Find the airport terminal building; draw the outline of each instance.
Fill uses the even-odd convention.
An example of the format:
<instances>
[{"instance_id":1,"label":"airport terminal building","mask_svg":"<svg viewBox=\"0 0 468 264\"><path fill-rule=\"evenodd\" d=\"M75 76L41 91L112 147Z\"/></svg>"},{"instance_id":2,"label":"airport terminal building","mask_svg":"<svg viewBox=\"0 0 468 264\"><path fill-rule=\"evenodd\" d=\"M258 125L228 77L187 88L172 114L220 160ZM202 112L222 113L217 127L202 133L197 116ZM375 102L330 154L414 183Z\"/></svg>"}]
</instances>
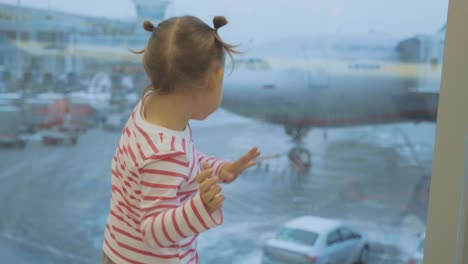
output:
<instances>
[{"instance_id":1,"label":"airport terminal building","mask_svg":"<svg viewBox=\"0 0 468 264\"><path fill-rule=\"evenodd\" d=\"M137 17L132 20L123 20L84 16L46 9L34 8L5 4L0 4L0 70L3 81L7 79L16 80L23 77L25 73L29 73L36 79L40 80L44 74L51 73L56 78L62 78L68 73L73 72L85 75L87 70L91 72L107 61L115 62L121 56L131 56L126 48L139 49L143 48L148 36L141 27L143 20L149 19L155 23L163 19L170 4L169 0L150 1L146 0L133 0L136 10Z\"/></svg>"}]
</instances>

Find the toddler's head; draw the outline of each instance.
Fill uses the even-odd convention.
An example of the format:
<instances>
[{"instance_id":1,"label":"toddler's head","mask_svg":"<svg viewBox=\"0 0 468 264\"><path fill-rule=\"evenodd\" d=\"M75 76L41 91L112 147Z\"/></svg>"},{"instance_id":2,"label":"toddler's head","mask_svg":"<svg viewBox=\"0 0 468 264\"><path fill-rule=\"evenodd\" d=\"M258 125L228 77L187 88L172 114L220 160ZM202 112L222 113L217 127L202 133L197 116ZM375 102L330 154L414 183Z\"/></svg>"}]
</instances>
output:
<instances>
[{"instance_id":1,"label":"toddler's head","mask_svg":"<svg viewBox=\"0 0 468 264\"><path fill-rule=\"evenodd\" d=\"M214 29L198 18L191 16L182 16L168 19L155 26L150 21L145 21L143 25L145 30L152 33L146 48L139 53L143 53L143 65L151 84L145 91L151 90L161 96L175 94L186 96L193 98L194 106L192 119L203 119L216 110L222 99L222 92L225 58L226 53L232 57L232 53L238 53L233 46L226 43L219 36L217 30L228 22L224 16L217 16L213 18Z\"/></svg>"}]
</instances>

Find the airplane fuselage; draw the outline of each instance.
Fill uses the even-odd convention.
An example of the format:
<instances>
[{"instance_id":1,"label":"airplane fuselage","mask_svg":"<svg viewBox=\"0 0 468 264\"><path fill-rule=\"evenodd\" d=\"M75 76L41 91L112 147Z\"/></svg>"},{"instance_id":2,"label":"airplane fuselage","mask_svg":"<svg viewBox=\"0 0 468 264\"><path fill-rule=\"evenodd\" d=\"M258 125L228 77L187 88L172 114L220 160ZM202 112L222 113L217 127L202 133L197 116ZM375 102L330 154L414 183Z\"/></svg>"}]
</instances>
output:
<instances>
[{"instance_id":1,"label":"airplane fuselage","mask_svg":"<svg viewBox=\"0 0 468 264\"><path fill-rule=\"evenodd\" d=\"M401 55L397 49L398 41L385 37L374 36L365 38L320 38L302 41L294 40L274 43L269 46L264 46L246 53L251 59L241 59L235 62L235 69L224 81L224 94L222 107L230 111L244 116L275 123L298 127L310 126L316 127L340 126L409 121L431 119L437 110L437 97L427 95L421 96L417 94L423 76L425 85L431 85L433 91L438 91L440 75L440 65L432 65L426 62L416 61L401 61Z\"/></svg>"}]
</instances>

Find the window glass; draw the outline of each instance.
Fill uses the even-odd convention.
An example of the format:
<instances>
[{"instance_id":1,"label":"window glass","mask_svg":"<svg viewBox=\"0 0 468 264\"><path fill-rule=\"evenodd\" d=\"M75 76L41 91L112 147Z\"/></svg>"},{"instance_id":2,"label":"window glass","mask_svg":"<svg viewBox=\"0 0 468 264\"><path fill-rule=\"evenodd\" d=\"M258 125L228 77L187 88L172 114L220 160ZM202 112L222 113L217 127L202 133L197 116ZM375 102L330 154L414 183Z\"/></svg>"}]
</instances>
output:
<instances>
[{"instance_id":1,"label":"window glass","mask_svg":"<svg viewBox=\"0 0 468 264\"><path fill-rule=\"evenodd\" d=\"M341 237L345 240L347 240L353 238L353 234L352 231L347 228L341 228L340 231Z\"/></svg>"},{"instance_id":2,"label":"window glass","mask_svg":"<svg viewBox=\"0 0 468 264\"><path fill-rule=\"evenodd\" d=\"M316 233L305 230L289 228L285 228L279 232L277 236L277 239L285 241L289 241L298 243L303 244L309 246L313 246L318 237L318 234Z\"/></svg>"},{"instance_id":3,"label":"window glass","mask_svg":"<svg viewBox=\"0 0 468 264\"><path fill-rule=\"evenodd\" d=\"M328 236L327 239L327 243L328 245L332 245L340 241L341 239L340 235L338 230L334 230L336 231L332 231Z\"/></svg>"},{"instance_id":4,"label":"window glass","mask_svg":"<svg viewBox=\"0 0 468 264\"><path fill-rule=\"evenodd\" d=\"M111 166L124 128L145 87L150 84L142 65L142 56L128 51L145 49L151 34L143 29L143 21L150 19L156 27L166 17L193 14L212 26L213 15L224 15L229 23L217 31L225 43L238 45L240 53L226 59L222 101L219 108L205 120L190 120L196 149L208 155L234 162L256 145L261 153L255 166L248 169L233 183L224 185L223 224L199 235L197 242L200 263L261 263L265 245L282 244L281 253L294 250L275 240L275 234L289 221L304 216L317 217L307 224L319 233L327 231L338 222L345 224L367 239L370 251L368 263L395 263L410 257L407 248L417 248L420 236L426 227L436 123L445 37L448 0L426 1L374 1L368 0L298 1L118 0L90 1L0 0L0 246L0 259L6 263L95 263L100 256L109 213L111 197L119 195L113 187ZM314 235L291 232L280 238L312 243ZM286 252L278 258L288 262ZM141 192L132 198L143 200ZM340 238L335 232L332 240Z\"/></svg>"}]
</instances>

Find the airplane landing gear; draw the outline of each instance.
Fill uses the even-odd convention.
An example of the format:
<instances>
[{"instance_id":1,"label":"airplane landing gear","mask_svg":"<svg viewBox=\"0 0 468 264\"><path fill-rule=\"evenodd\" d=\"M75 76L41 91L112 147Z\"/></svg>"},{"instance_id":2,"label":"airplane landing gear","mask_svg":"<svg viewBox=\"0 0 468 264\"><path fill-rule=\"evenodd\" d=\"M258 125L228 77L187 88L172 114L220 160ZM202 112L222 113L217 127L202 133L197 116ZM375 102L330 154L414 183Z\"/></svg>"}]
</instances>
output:
<instances>
[{"instance_id":1,"label":"airplane landing gear","mask_svg":"<svg viewBox=\"0 0 468 264\"><path fill-rule=\"evenodd\" d=\"M304 175L308 173L312 165L311 160L311 155L310 151L303 147L303 140L309 130L308 128L302 127L286 127L286 133L291 136L295 145L288 153L288 157L292 167L295 171L302 175Z\"/></svg>"},{"instance_id":2,"label":"airplane landing gear","mask_svg":"<svg viewBox=\"0 0 468 264\"><path fill-rule=\"evenodd\" d=\"M289 151L288 156L289 159L291 163L293 169L300 174L307 174L312 166L311 161L311 153L307 149L300 147L294 147Z\"/></svg>"},{"instance_id":3,"label":"airplane landing gear","mask_svg":"<svg viewBox=\"0 0 468 264\"><path fill-rule=\"evenodd\" d=\"M303 142L304 137L306 136L309 131L309 129L305 127L286 127L285 129L287 134L292 137L293 142L297 145L301 145Z\"/></svg>"}]
</instances>

